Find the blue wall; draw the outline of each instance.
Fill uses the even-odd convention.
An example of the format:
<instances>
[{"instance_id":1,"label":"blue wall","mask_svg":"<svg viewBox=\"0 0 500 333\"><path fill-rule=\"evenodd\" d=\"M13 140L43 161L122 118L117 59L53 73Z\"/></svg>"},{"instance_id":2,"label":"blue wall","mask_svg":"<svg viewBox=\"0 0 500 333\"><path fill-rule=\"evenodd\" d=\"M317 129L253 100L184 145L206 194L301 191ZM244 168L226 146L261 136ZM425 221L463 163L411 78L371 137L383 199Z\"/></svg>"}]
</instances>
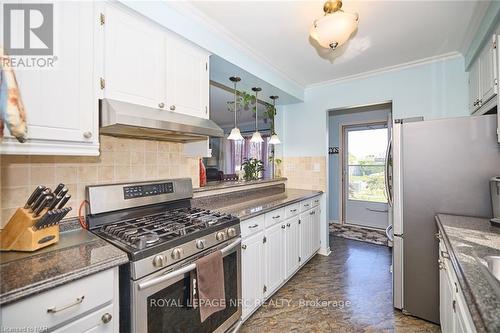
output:
<instances>
[{"instance_id":1,"label":"blue wall","mask_svg":"<svg viewBox=\"0 0 500 333\"><path fill-rule=\"evenodd\" d=\"M342 82L330 85L310 88L305 91L305 102L281 107L278 111L278 129L283 141L283 156L326 156L327 146L327 110L332 109L392 101L394 118L401 118L422 116L426 119L431 119L464 116L468 115L468 99L467 76L464 70L464 60L462 56L438 61L407 68L383 73L364 78Z\"/></svg>"}]
</instances>

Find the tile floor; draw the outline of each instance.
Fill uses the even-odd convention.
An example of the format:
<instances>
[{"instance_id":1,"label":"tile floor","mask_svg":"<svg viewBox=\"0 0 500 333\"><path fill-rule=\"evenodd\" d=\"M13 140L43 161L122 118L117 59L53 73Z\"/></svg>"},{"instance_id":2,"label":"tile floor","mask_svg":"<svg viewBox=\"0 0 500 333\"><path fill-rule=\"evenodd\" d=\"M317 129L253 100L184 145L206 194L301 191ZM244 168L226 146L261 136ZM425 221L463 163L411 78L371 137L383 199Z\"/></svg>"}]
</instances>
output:
<instances>
[{"instance_id":1,"label":"tile floor","mask_svg":"<svg viewBox=\"0 0 500 333\"><path fill-rule=\"evenodd\" d=\"M240 332L390 332L424 333L422 332L440 332L439 326L413 317L403 315L400 311L394 310L392 306L391 276L389 269L392 258L389 247L336 237L331 235L330 242L332 253L329 257L317 255L306 264L303 268L264 305L252 315L242 327Z\"/></svg>"}]
</instances>

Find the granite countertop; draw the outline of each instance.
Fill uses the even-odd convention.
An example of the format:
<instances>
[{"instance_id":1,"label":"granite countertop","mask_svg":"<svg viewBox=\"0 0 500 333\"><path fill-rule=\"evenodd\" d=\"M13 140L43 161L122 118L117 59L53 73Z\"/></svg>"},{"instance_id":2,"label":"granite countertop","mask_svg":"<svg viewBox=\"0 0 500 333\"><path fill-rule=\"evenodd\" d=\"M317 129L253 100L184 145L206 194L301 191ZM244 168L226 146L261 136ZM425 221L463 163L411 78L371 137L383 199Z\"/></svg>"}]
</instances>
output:
<instances>
[{"instance_id":1,"label":"granite countertop","mask_svg":"<svg viewBox=\"0 0 500 333\"><path fill-rule=\"evenodd\" d=\"M280 192L276 193L260 193L263 195L257 196L239 196L235 195L231 198L226 198L223 200L218 196L214 196L209 200L203 200L206 202L200 203L195 203L196 207L204 208L234 215L243 220L251 218L255 216L260 215L278 208L317 196L323 193L322 191L307 190L283 188Z\"/></svg>"},{"instance_id":2,"label":"granite countertop","mask_svg":"<svg viewBox=\"0 0 500 333\"><path fill-rule=\"evenodd\" d=\"M236 187L253 185L264 184L270 184L279 182L283 182L287 180L287 178L282 177L280 178L263 179L252 181L224 181L208 182L206 186L198 188L193 189L194 193L210 191Z\"/></svg>"},{"instance_id":3,"label":"granite countertop","mask_svg":"<svg viewBox=\"0 0 500 333\"><path fill-rule=\"evenodd\" d=\"M31 253L23 252L0 252L0 304L4 305L78 279L128 262L128 257L126 253L84 229L79 228L61 232L59 242L55 244Z\"/></svg>"},{"instance_id":4,"label":"granite countertop","mask_svg":"<svg viewBox=\"0 0 500 333\"><path fill-rule=\"evenodd\" d=\"M500 256L500 228L492 227L488 219L471 217L439 214L437 218L437 223L449 252L452 264L455 271L475 325L478 332L500 332L500 282L487 270L485 256Z\"/></svg>"}]
</instances>

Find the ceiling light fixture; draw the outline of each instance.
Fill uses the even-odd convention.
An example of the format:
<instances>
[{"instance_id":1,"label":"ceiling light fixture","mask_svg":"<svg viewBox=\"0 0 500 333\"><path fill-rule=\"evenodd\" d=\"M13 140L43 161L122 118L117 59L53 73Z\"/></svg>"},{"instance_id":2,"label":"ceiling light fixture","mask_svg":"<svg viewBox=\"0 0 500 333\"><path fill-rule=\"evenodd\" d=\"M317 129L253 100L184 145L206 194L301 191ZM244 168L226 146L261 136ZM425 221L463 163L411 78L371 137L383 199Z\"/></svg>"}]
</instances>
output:
<instances>
[{"instance_id":1,"label":"ceiling light fixture","mask_svg":"<svg viewBox=\"0 0 500 333\"><path fill-rule=\"evenodd\" d=\"M261 143L264 141L259 131L258 130L258 92L262 90L262 89L258 87L255 87L251 89L255 92L255 131L252 136L250 142L257 143Z\"/></svg>"},{"instance_id":2,"label":"ceiling light fixture","mask_svg":"<svg viewBox=\"0 0 500 333\"><path fill-rule=\"evenodd\" d=\"M329 0L325 2L323 9L326 14L321 18L315 20L310 31L310 36L318 42L322 47L327 48L335 49L346 42L354 31L357 29L359 19L359 15L356 13L347 13L342 10L342 1L338 0Z\"/></svg>"},{"instance_id":3,"label":"ceiling light fixture","mask_svg":"<svg viewBox=\"0 0 500 333\"><path fill-rule=\"evenodd\" d=\"M269 144L278 145L276 144L281 144L281 142L278 136L275 131L275 124L274 117L273 115L271 133L272 134L270 140L269 139ZM269 98L273 100L273 104L274 112L276 112L276 100L280 97L278 96L270 96Z\"/></svg>"},{"instance_id":4,"label":"ceiling light fixture","mask_svg":"<svg viewBox=\"0 0 500 333\"><path fill-rule=\"evenodd\" d=\"M242 80L240 79L242 78L234 76L229 78L232 83L233 81L234 85L234 127L231 131L229 137L228 135L228 140L240 141L244 139L238 127L237 126L237 113L238 109L237 104L237 83Z\"/></svg>"}]
</instances>

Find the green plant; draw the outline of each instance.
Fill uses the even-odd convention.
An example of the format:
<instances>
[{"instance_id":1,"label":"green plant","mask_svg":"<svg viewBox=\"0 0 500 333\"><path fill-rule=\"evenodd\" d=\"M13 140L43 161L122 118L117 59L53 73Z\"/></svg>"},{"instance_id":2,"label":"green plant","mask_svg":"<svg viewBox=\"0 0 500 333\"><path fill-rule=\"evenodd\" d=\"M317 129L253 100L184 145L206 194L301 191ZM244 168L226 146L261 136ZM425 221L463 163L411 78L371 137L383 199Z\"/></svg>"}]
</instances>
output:
<instances>
[{"instance_id":1,"label":"green plant","mask_svg":"<svg viewBox=\"0 0 500 333\"><path fill-rule=\"evenodd\" d=\"M260 174L264 171L263 162L262 160L259 160L255 158L251 158L249 159L245 158L243 163L242 164L242 168L244 172L244 176L243 176L245 180L257 180L260 178Z\"/></svg>"}]
</instances>

